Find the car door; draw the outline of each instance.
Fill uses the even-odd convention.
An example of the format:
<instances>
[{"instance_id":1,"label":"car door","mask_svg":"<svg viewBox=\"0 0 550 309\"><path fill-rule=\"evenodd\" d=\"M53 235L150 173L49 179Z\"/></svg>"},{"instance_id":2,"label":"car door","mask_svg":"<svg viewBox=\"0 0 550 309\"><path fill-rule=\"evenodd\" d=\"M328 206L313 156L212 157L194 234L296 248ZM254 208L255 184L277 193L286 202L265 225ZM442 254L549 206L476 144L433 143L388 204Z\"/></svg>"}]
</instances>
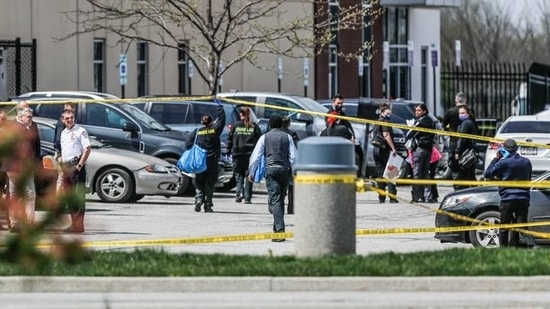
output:
<instances>
[{"instance_id":1,"label":"car door","mask_svg":"<svg viewBox=\"0 0 550 309\"><path fill-rule=\"evenodd\" d=\"M282 117L287 116L290 118L291 122L290 129L298 134L299 138L303 139L311 135L311 129L308 130L308 123L304 122L298 120L299 112L266 107L264 111L264 117L268 119L273 116L278 116ZM289 100L282 98L265 96L265 104L298 110L303 110L303 108L295 103Z\"/></svg>"},{"instance_id":2,"label":"car door","mask_svg":"<svg viewBox=\"0 0 550 309\"><path fill-rule=\"evenodd\" d=\"M144 152L144 147L141 141L141 134L139 126L128 117L113 106L101 103L88 103L84 105L82 114L79 120L87 130L90 136L92 136L103 143L116 148L126 149L132 151ZM126 125L135 129L131 131L124 131L122 126Z\"/></svg>"},{"instance_id":3,"label":"car door","mask_svg":"<svg viewBox=\"0 0 550 309\"><path fill-rule=\"evenodd\" d=\"M528 216L528 222L537 222L550 221L550 188L535 188L537 187L531 189L531 195L529 211ZM543 226L537 226L529 227L529 230L531 230L539 232L550 233L550 225Z\"/></svg>"}]
</instances>

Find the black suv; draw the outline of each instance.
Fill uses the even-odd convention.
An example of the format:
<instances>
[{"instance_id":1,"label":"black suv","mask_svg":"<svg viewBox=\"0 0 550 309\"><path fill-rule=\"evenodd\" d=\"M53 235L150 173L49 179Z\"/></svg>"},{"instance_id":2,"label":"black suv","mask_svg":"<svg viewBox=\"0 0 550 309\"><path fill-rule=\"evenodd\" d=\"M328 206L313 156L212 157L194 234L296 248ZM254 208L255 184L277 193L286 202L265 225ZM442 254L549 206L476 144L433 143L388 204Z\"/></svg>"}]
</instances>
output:
<instances>
[{"instance_id":1,"label":"black suv","mask_svg":"<svg viewBox=\"0 0 550 309\"><path fill-rule=\"evenodd\" d=\"M93 101L77 102L85 98L79 98L47 95L41 96L35 93L31 96L26 94L11 98L14 101L27 100L33 110L35 116L55 119L59 119L63 109L64 101L71 100L76 103L76 122L86 128L90 136L94 136L98 140L105 144L118 148L139 152L154 156L175 164L183 152L186 138L188 134L172 129L157 121L136 107L126 103L118 104L103 102L101 100ZM183 179L179 194L183 194L190 184L190 178L182 174ZM61 103L40 103L47 100L57 100Z\"/></svg>"}]
</instances>

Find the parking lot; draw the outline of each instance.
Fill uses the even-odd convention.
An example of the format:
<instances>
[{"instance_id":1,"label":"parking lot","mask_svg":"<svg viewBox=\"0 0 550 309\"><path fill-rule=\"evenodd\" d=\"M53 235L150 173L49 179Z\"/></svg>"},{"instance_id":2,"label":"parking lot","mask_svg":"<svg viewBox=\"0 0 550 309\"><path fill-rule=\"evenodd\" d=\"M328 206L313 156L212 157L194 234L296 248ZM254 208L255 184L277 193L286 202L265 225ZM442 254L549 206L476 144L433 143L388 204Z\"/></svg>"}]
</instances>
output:
<instances>
[{"instance_id":1,"label":"parking lot","mask_svg":"<svg viewBox=\"0 0 550 309\"><path fill-rule=\"evenodd\" d=\"M224 236L268 233L272 231L272 218L267 209L267 193L260 187L255 193L252 204L236 203L234 199L234 193L216 193L214 199L214 213L195 213L193 197L147 197L136 203L113 204L103 203L94 195L88 195L86 219L85 218L86 231L83 235L67 237L80 237L95 250L126 250L138 247L148 247L160 249L175 253L187 252L192 253L212 253L258 255L295 255L294 238L282 243L274 243L269 240L222 241L197 244L188 244L188 239L199 239L210 236ZM404 202L410 200L410 186L398 186L398 194L403 200L398 204L379 204L377 195L373 192L357 193L357 229L434 227L434 210L439 204L423 204L429 208L424 208ZM416 234L401 234L356 236L356 254L365 255L389 251L398 252L410 252L472 246L463 244L442 244L433 237L433 233L420 233ZM295 215L285 215L286 232L294 232ZM439 187L441 197L452 190L452 187Z\"/></svg>"}]
</instances>

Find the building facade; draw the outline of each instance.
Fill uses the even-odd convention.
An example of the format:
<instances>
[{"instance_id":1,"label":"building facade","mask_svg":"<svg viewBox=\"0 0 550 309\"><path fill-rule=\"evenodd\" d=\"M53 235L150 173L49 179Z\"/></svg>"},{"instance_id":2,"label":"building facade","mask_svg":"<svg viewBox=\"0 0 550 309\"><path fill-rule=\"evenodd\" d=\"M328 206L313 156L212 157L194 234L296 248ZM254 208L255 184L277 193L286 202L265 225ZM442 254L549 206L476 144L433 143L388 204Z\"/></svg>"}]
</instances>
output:
<instances>
[{"instance_id":1,"label":"building facade","mask_svg":"<svg viewBox=\"0 0 550 309\"><path fill-rule=\"evenodd\" d=\"M461 0L380 0L379 4L385 9L382 17L377 19L373 27L367 27L361 30L337 33L335 39L326 50L314 58L294 59L288 57L266 56L260 60L265 66L275 68L272 72L260 70L245 62L235 65L225 73L222 79L221 91L239 90L276 91L304 95L317 99L328 98L339 92L348 97L397 97L426 102L434 111L440 103L436 101L439 91L439 50L440 42L439 9L443 7L455 7L460 5ZM5 0L0 3L0 40L12 40L19 37L24 43L35 39L37 44L36 65L37 73L36 90L80 90L106 92L129 98L145 95L160 94L204 94L208 92L207 85L193 72L185 53L141 42L134 42L124 50L115 44L119 38L112 34L100 31L65 38L68 34L78 32L78 24L69 20L63 12L74 11L87 4L82 0ZM331 55L339 51L351 50L366 40L374 40L372 53L354 61L347 61ZM326 0L333 10L337 10L339 5L361 3L362 0ZM120 65L122 54L126 55L126 78L122 82ZM290 13L301 1L288 1ZM0 91L3 95L2 101L15 94ZM283 74L280 80L276 71L279 64ZM303 78L306 68L308 79ZM311 15L316 8L312 4Z\"/></svg>"}]
</instances>

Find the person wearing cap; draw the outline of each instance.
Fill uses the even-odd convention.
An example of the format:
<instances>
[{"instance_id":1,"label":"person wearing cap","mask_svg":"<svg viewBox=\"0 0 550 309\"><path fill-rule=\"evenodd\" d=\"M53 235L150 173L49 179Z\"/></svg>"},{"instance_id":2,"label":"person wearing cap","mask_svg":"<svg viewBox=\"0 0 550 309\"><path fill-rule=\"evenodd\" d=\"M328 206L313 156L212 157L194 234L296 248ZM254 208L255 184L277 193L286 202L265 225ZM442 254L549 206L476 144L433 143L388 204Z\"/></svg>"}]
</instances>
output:
<instances>
[{"instance_id":1,"label":"person wearing cap","mask_svg":"<svg viewBox=\"0 0 550 309\"><path fill-rule=\"evenodd\" d=\"M207 169L203 172L197 174L193 180L193 184L196 190L195 201L195 211L200 212L204 204L204 212L213 212L213 195L218 176L218 161L221 154L220 136L226 123L226 118L224 109L220 101L216 98L217 108L217 118L216 122L211 115L206 114L202 116L201 121L202 127L194 130L189 136L186 142L186 149L190 149L195 142L196 136L196 143L202 148L207 151L207 156L206 163Z\"/></svg>"},{"instance_id":2,"label":"person wearing cap","mask_svg":"<svg viewBox=\"0 0 550 309\"><path fill-rule=\"evenodd\" d=\"M506 139L487 168L484 174L485 179L491 179L496 178L505 181L530 181L532 176L532 165L529 159L522 157L517 153L518 147L516 141L512 139ZM501 198L500 209L500 224L521 223L527 223L528 209L530 202L530 187L516 187L504 185L499 187L499 194ZM501 229L499 231L499 241L501 247L515 246L519 246L519 233ZM535 246L534 240L531 235L523 234L528 246Z\"/></svg>"}]
</instances>

